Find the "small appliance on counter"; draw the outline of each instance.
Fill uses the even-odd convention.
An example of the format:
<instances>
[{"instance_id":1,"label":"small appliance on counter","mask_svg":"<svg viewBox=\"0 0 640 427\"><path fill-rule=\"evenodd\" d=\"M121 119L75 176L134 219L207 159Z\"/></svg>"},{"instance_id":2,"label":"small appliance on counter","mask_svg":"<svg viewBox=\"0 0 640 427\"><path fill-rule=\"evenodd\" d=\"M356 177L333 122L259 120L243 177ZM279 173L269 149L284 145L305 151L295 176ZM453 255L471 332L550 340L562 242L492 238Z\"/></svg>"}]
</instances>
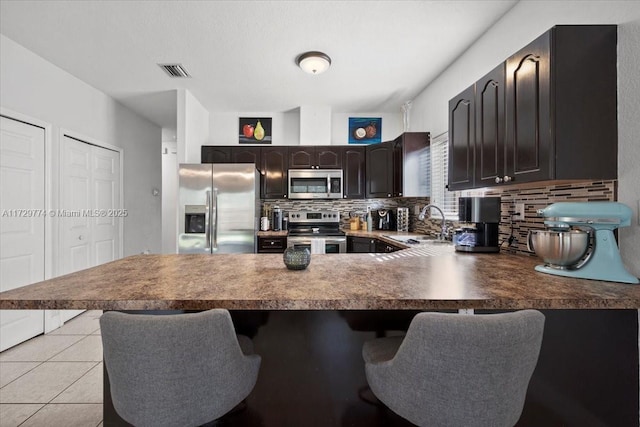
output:
<instances>
[{"instance_id":1,"label":"small appliance on counter","mask_svg":"<svg viewBox=\"0 0 640 427\"><path fill-rule=\"evenodd\" d=\"M459 221L473 225L455 230L454 241L456 251L469 252L495 253L500 251L499 240L500 205L501 201L500 197L459 197Z\"/></svg>"},{"instance_id":2,"label":"small appliance on counter","mask_svg":"<svg viewBox=\"0 0 640 427\"><path fill-rule=\"evenodd\" d=\"M272 227L273 231L281 231L283 228L283 213L279 206L277 204L273 209L272 214L273 218L272 219Z\"/></svg>"},{"instance_id":3,"label":"small appliance on counter","mask_svg":"<svg viewBox=\"0 0 640 427\"><path fill-rule=\"evenodd\" d=\"M376 228L379 230L394 230L396 229L394 217L392 209L378 209L377 212L377 217Z\"/></svg>"},{"instance_id":4,"label":"small appliance on counter","mask_svg":"<svg viewBox=\"0 0 640 427\"><path fill-rule=\"evenodd\" d=\"M631 225L632 210L627 206L617 202L558 202L538 211L539 215L545 218L544 222L547 230L530 230L528 238L529 250L533 251L544 260L545 264L536 266L535 271L562 276L636 284L640 280L628 272L623 265L613 231L617 228Z\"/></svg>"}]
</instances>

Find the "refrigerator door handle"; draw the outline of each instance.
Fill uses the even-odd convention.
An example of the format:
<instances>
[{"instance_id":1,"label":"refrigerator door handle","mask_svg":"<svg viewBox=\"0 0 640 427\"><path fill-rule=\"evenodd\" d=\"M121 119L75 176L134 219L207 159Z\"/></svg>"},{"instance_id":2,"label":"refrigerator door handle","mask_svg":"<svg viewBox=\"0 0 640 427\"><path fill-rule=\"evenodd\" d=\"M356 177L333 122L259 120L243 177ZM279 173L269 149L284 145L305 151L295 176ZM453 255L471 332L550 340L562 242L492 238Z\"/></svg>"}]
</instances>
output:
<instances>
[{"instance_id":1,"label":"refrigerator door handle","mask_svg":"<svg viewBox=\"0 0 640 427\"><path fill-rule=\"evenodd\" d=\"M212 213L213 217L212 222L212 230L213 238L211 247L213 251L218 249L217 235L218 231L218 214L217 210L218 206L218 189L214 187L213 192L213 198Z\"/></svg>"},{"instance_id":2,"label":"refrigerator door handle","mask_svg":"<svg viewBox=\"0 0 640 427\"><path fill-rule=\"evenodd\" d=\"M211 248L211 243L210 222L210 218L211 196L211 192L206 190L206 194L205 217L205 241L206 247L210 252Z\"/></svg>"}]
</instances>

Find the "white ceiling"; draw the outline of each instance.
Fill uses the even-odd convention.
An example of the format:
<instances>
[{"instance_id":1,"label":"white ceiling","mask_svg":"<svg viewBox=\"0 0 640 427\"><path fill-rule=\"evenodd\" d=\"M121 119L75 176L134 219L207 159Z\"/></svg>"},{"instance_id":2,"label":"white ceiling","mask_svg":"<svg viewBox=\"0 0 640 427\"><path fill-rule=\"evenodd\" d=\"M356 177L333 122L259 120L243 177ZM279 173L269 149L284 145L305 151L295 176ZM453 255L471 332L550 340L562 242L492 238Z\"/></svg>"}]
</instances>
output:
<instances>
[{"instance_id":1,"label":"white ceiling","mask_svg":"<svg viewBox=\"0 0 640 427\"><path fill-rule=\"evenodd\" d=\"M161 126L176 127L174 88L186 88L211 112L284 112L306 105L330 106L333 112L399 112L402 103L413 98L515 4L517 0L489 1L158 1L151 0L131 1L2 1L0 5L0 32L8 37ZM325 74L314 76L303 73L295 64L295 57L308 50L320 50L332 57L332 66ZM182 63L193 76L189 79L170 79L156 63Z\"/></svg>"}]
</instances>

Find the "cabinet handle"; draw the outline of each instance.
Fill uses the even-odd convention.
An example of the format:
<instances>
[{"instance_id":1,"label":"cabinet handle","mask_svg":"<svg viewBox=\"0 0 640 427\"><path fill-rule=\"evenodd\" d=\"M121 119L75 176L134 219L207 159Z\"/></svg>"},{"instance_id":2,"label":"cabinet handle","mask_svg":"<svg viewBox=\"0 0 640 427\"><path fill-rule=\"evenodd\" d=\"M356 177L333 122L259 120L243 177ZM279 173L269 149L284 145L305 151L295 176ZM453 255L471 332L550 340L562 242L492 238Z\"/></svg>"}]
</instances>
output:
<instances>
[{"instance_id":1,"label":"cabinet handle","mask_svg":"<svg viewBox=\"0 0 640 427\"><path fill-rule=\"evenodd\" d=\"M390 194L388 194L387 197L392 197L392 195Z\"/></svg>"},{"instance_id":2,"label":"cabinet handle","mask_svg":"<svg viewBox=\"0 0 640 427\"><path fill-rule=\"evenodd\" d=\"M276 243L273 241L271 241L270 244L273 245Z\"/></svg>"},{"instance_id":3,"label":"cabinet handle","mask_svg":"<svg viewBox=\"0 0 640 427\"><path fill-rule=\"evenodd\" d=\"M283 198L287 198L287 197L286 193L284 196L283 194Z\"/></svg>"},{"instance_id":4,"label":"cabinet handle","mask_svg":"<svg viewBox=\"0 0 640 427\"><path fill-rule=\"evenodd\" d=\"M499 177L496 177L495 179L495 183L499 183L498 184L503 182L503 179Z\"/></svg>"},{"instance_id":5,"label":"cabinet handle","mask_svg":"<svg viewBox=\"0 0 640 427\"><path fill-rule=\"evenodd\" d=\"M504 182L506 182L504 183L509 182L513 180L510 176L505 175L504 178Z\"/></svg>"}]
</instances>

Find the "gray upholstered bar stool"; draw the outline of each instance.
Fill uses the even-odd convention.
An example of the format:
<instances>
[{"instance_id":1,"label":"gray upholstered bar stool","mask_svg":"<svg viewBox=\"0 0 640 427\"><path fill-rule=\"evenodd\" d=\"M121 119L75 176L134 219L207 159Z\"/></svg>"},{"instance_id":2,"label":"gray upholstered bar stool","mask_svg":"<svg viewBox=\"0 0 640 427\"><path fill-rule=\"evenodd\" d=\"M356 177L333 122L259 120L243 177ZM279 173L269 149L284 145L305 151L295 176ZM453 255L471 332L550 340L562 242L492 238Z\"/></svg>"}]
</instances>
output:
<instances>
[{"instance_id":1,"label":"gray upholstered bar stool","mask_svg":"<svg viewBox=\"0 0 640 427\"><path fill-rule=\"evenodd\" d=\"M363 349L367 380L374 394L395 413L420 426L514 426L521 414L529 382L537 362L543 336L544 316L537 310L524 310L511 313L472 315L437 313L422 313L415 316L405 337L379 338L365 343Z\"/></svg>"},{"instance_id":2,"label":"gray upholstered bar stool","mask_svg":"<svg viewBox=\"0 0 640 427\"><path fill-rule=\"evenodd\" d=\"M126 421L136 426L198 426L219 418L245 399L256 383L261 360L260 356L252 354L252 341L245 337L236 335L228 310L215 309L199 313L167 315L129 314L117 312L105 312L100 319L105 364L109 379L113 403L117 413Z\"/></svg>"}]
</instances>

